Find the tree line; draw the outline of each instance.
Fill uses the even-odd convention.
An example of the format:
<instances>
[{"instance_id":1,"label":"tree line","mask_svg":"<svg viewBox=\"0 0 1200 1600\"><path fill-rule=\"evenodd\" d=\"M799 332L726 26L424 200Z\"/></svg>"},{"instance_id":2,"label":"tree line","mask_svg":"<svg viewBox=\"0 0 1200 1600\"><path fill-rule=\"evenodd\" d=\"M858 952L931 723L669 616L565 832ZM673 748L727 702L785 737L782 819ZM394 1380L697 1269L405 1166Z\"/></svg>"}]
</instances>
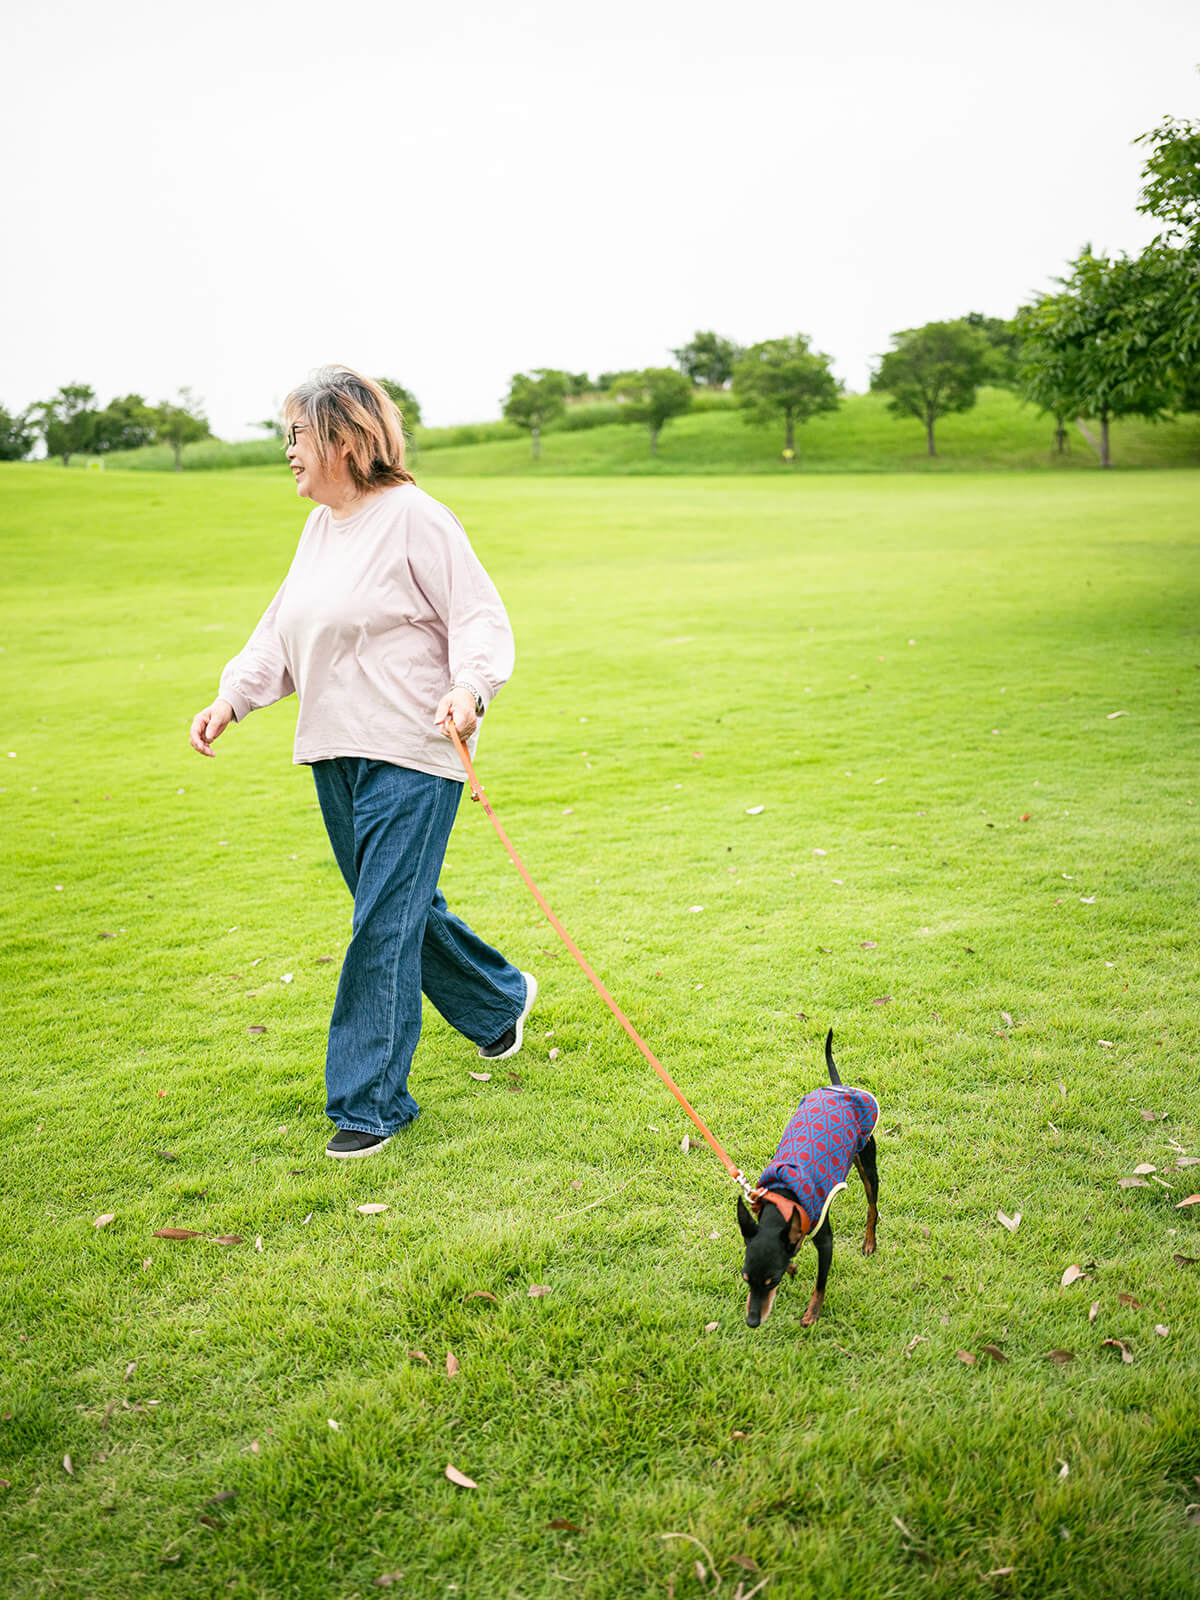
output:
<instances>
[{"instance_id":1,"label":"tree line","mask_svg":"<svg viewBox=\"0 0 1200 1600\"><path fill-rule=\"evenodd\" d=\"M1140 256L1105 257L1086 246L1057 285L1007 320L976 313L896 332L871 377L871 389L887 394L890 412L922 423L928 455L936 455L935 425L942 417L971 409L983 384L1010 387L1054 420L1055 448L1065 450L1067 422L1074 418L1106 467L1110 465L1109 423L1130 414L1154 419L1200 410L1200 122L1168 118L1135 141L1147 149L1137 210L1161 223L1160 233ZM831 359L800 332L745 347L706 329L672 353L677 363L598 375L542 367L514 374L501 405L504 417L529 433L534 460L540 455L541 434L574 405L608 395L620 420L647 426L652 456L666 423L689 410L700 392L728 390L749 421L782 425L784 460L795 460L796 427L841 405L842 386L831 372ZM202 408L188 389L152 408L136 393L114 399L101 410L89 385L70 384L16 416L0 407L0 459L22 459L41 437L48 453L68 463L74 453L102 455L159 441L172 445L178 470L184 443L211 435ZM407 434L420 422L420 406L412 392L392 379L379 380L401 407ZM274 419L255 424L282 438L280 423Z\"/></svg>"}]
</instances>

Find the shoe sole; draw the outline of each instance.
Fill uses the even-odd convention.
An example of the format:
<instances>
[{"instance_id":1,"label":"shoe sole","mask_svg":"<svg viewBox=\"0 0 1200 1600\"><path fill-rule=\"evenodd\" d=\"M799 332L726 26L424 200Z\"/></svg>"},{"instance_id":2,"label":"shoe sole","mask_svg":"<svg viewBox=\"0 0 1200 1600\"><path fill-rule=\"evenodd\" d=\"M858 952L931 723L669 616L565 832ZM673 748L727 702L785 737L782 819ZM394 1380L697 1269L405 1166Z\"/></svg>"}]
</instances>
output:
<instances>
[{"instance_id":1,"label":"shoe sole","mask_svg":"<svg viewBox=\"0 0 1200 1600\"><path fill-rule=\"evenodd\" d=\"M514 1043L508 1050L497 1056L487 1056L480 1050L480 1059L491 1062L503 1061L510 1058L521 1050L523 1039L523 1026L533 1007L538 991L537 979L531 974L523 973L527 986L526 999L524 1008L514 1025L516 1037Z\"/></svg>"},{"instance_id":2,"label":"shoe sole","mask_svg":"<svg viewBox=\"0 0 1200 1600\"><path fill-rule=\"evenodd\" d=\"M380 1140L377 1144L357 1150L337 1151L331 1150L327 1147L325 1152L326 1156L335 1159L354 1159L367 1157L375 1154L386 1146L391 1141L391 1135Z\"/></svg>"}]
</instances>

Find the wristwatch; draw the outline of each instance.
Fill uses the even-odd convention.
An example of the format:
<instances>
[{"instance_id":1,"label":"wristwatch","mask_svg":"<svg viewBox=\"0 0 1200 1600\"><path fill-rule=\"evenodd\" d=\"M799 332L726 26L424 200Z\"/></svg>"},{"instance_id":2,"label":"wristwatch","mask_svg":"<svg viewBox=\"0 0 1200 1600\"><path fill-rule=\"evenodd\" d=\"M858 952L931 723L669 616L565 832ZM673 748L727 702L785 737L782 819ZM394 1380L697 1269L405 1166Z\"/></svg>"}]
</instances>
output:
<instances>
[{"instance_id":1,"label":"wristwatch","mask_svg":"<svg viewBox=\"0 0 1200 1600\"><path fill-rule=\"evenodd\" d=\"M472 685L460 682L452 684L452 688L462 689L471 694L474 699L476 714L479 718L483 716L485 708L483 700L476 690Z\"/></svg>"}]
</instances>

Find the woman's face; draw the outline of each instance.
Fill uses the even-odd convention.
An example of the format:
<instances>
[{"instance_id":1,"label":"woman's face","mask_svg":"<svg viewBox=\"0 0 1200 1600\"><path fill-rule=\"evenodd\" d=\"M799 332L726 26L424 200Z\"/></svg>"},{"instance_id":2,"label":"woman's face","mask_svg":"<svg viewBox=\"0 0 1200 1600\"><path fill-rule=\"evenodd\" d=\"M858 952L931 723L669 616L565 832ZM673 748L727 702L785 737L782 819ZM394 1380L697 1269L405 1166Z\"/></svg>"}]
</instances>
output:
<instances>
[{"instance_id":1,"label":"woman's face","mask_svg":"<svg viewBox=\"0 0 1200 1600\"><path fill-rule=\"evenodd\" d=\"M332 462L322 462L317 452L312 431L301 418L290 418L287 425L286 442L286 456L296 484L298 496L336 508L342 504L351 485L343 458L339 457Z\"/></svg>"}]
</instances>

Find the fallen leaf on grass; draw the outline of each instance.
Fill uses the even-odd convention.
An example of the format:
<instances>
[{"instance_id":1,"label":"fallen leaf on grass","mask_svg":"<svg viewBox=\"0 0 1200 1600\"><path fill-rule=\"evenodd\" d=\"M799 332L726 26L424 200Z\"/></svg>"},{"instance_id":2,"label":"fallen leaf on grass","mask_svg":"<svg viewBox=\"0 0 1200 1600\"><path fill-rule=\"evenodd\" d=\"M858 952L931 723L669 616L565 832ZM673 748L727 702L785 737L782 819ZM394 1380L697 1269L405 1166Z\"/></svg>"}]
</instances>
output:
<instances>
[{"instance_id":1,"label":"fallen leaf on grass","mask_svg":"<svg viewBox=\"0 0 1200 1600\"><path fill-rule=\"evenodd\" d=\"M381 1575L372 1581L372 1585L377 1587L386 1588L402 1580L404 1576L403 1571L399 1571L392 1573L386 1573Z\"/></svg>"},{"instance_id":2,"label":"fallen leaf on grass","mask_svg":"<svg viewBox=\"0 0 1200 1600\"><path fill-rule=\"evenodd\" d=\"M1015 1233L1020 1224L1022 1217L1022 1213L1017 1212L1014 1216L1010 1217L1001 1210L997 1210L997 1221L1011 1233Z\"/></svg>"},{"instance_id":3,"label":"fallen leaf on grass","mask_svg":"<svg viewBox=\"0 0 1200 1600\"><path fill-rule=\"evenodd\" d=\"M569 1531L578 1533L583 1531L579 1526L564 1518L555 1518L546 1524L547 1530L560 1531Z\"/></svg>"},{"instance_id":4,"label":"fallen leaf on grass","mask_svg":"<svg viewBox=\"0 0 1200 1600\"><path fill-rule=\"evenodd\" d=\"M869 940L860 942L860 948L865 950L878 948L877 941Z\"/></svg>"},{"instance_id":5,"label":"fallen leaf on grass","mask_svg":"<svg viewBox=\"0 0 1200 1600\"><path fill-rule=\"evenodd\" d=\"M115 1214L106 1213L100 1215L94 1219L93 1227L97 1229L103 1228L115 1220Z\"/></svg>"},{"instance_id":6,"label":"fallen leaf on grass","mask_svg":"<svg viewBox=\"0 0 1200 1600\"><path fill-rule=\"evenodd\" d=\"M267 1027L264 1025L249 1025L247 1029L247 1033L254 1035L261 1035L267 1033Z\"/></svg>"},{"instance_id":7,"label":"fallen leaf on grass","mask_svg":"<svg viewBox=\"0 0 1200 1600\"><path fill-rule=\"evenodd\" d=\"M418 1349L409 1349L406 1353L410 1358L419 1360L427 1364L431 1365L430 1358L422 1351Z\"/></svg>"},{"instance_id":8,"label":"fallen leaf on grass","mask_svg":"<svg viewBox=\"0 0 1200 1600\"><path fill-rule=\"evenodd\" d=\"M552 1047L548 1053L548 1057L551 1062L556 1061L560 1055L560 1051L558 1047Z\"/></svg>"},{"instance_id":9,"label":"fallen leaf on grass","mask_svg":"<svg viewBox=\"0 0 1200 1600\"><path fill-rule=\"evenodd\" d=\"M460 1371L460 1364L458 1360L452 1353L448 1352L446 1358L446 1373L448 1378L452 1378L458 1375Z\"/></svg>"},{"instance_id":10,"label":"fallen leaf on grass","mask_svg":"<svg viewBox=\"0 0 1200 1600\"><path fill-rule=\"evenodd\" d=\"M1118 1185L1123 1188L1133 1188L1137 1187L1150 1188L1151 1186L1145 1178L1136 1177L1125 1177L1118 1180Z\"/></svg>"},{"instance_id":11,"label":"fallen leaf on grass","mask_svg":"<svg viewBox=\"0 0 1200 1600\"><path fill-rule=\"evenodd\" d=\"M1069 1464L1064 1458L1056 1458L1056 1463L1059 1467L1059 1471L1057 1477L1060 1481L1065 1479L1069 1476L1070 1470Z\"/></svg>"},{"instance_id":12,"label":"fallen leaf on grass","mask_svg":"<svg viewBox=\"0 0 1200 1600\"><path fill-rule=\"evenodd\" d=\"M375 1202L359 1205L356 1209L360 1215L374 1215L382 1213L389 1209L388 1204Z\"/></svg>"},{"instance_id":13,"label":"fallen leaf on grass","mask_svg":"<svg viewBox=\"0 0 1200 1600\"><path fill-rule=\"evenodd\" d=\"M1065 1365L1075 1359L1074 1353L1064 1349L1054 1349L1046 1354L1044 1359L1058 1365Z\"/></svg>"},{"instance_id":14,"label":"fallen leaf on grass","mask_svg":"<svg viewBox=\"0 0 1200 1600\"><path fill-rule=\"evenodd\" d=\"M1181 1267L1186 1267L1200 1265L1200 1258L1193 1258L1176 1252L1173 1257L1176 1264Z\"/></svg>"},{"instance_id":15,"label":"fallen leaf on grass","mask_svg":"<svg viewBox=\"0 0 1200 1600\"><path fill-rule=\"evenodd\" d=\"M966 1350L961 1349L956 1352L957 1358L964 1364L969 1366L977 1364L975 1356Z\"/></svg>"},{"instance_id":16,"label":"fallen leaf on grass","mask_svg":"<svg viewBox=\"0 0 1200 1600\"><path fill-rule=\"evenodd\" d=\"M243 1240L242 1236L232 1235L221 1235L212 1237L211 1241L223 1246L229 1246L240 1244Z\"/></svg>"},{"instance_id":17,"label":"fallen leaf on grass","mask_svg":"<svg viewBox=\"0 0 1200 1600\"><path fill-rule=\"evenodd\" d=\"M528 1297L533 1298L543 1297L550 1292L550 1286L536 1284L529 1287L528 1292Z\"/></svg>"},{"instance_id":18,"label":"fallen leaf on grass","mask_svg":"<svg viewBox=\"0 0 1200 1600\"><path fill-rule=\"evenodd\" d=\"M339 1422L334 1419L330 1418L326 1420L331 1431L337 1432L341 1432L341 1426Z\"/></svg>"},{"instance_id":19,"label":"fallen leaf on grass","mask_svg":"<svg viewBox=\"0 0 1200 1600\"><path fill-rule=\"evenodd\" d=\"M986 1344L981 1347L982 1352L990 1356L992 1360L998 1363L1005 1363L1009 1359L999 1347L993 1344Z\"/></svg>"},{"instance_id":20,"label":"fallen leaf on grass","mask_svg":"<svg viewBox=\"0 0 1200 1600\"><path fill-rule=\"evenodd\" d=\"M1003 1010L1000 1014L1005 1026L1011 1028L1014 1026L1013 1017L1008 1013Z\"/></svg>"},{"instance_id":21,"label":"fallen leaf on grass","mask_svg":"<svg viewBox=\"0 0 1200 1600\"><path fill-rule=\"evenodd\" d=\"M916 1335L906 1347L904 1352L906 1359L911 1359L911 1356L917 1345L922 1342L928 1342L927 1336Z\"/></svg>"},{"instance_id":22,"label":"fallen leaf on grass","mask_svg":"<svg viewBox=\"0 0 1200 1600\"><path fill-rule=\"evenodd\" d=\"M62 1460L62 1466L68 1475L74 1476L74 1470L70 1455L66 1453Z\"/></svg>"},{"instance_id":23,"label":"fallen leaf on grass","mask_svg":"<svg viewBox=\"0 0 1200 1600\"><path fill-rule=\"evenodd\" d=\"M1088 1316L1089 1324L1093 1324L1099 1312L1101 1302L1097 1301L1091 1305Z\"/></svg>"},{"instance_id":24,"label":"fallen leaf on grass","mask_svg":"<svg viewBox=\"0 0 1200 1600\"><path fill-rule=\"evenodd\" d=\"M1065 1288L1084 1277L1085 1275L1082 1268L1075 1264L1071 1264L1064 1272L1061 1279L1061 1287Z\"/></svg>"},{"instance_id":25,"label":"fallen leaf on grass","mask_svg":"<svg viewBox=\"0 0 1200 1600\"><path fill-rule=\"evenodd\" d=\"M169 1227L155 1230L152 1236L178 1240L202 1237L200 1233L196 1231Z\"/></svg>"},{"instance_id":26,"label":"fallen leaf on grass","mask_svg":"<svg viewBox=\"0 0 1200 1600\"><path fill-rule=\"evenodd\" d=\"M1134 1308L1141 1308L1142 1303L1136 1299L1133 1295L1123 1292L1118 1295L1119 1304Z\"/></svg>"},{"instance_id":27,"label":"fallen leaf on grass","mask_svg":"<svg viewBox=\"0 0 1200 1600\"><path fill-rule=\"evenodd\" d=\"M730 1558L733 1564L740 1566L744 1570L750 1572L757 1572L761 1570L757 1563L751 1558L745 1555L735 1555Z\"/></svg>"},{"instance_id":28,"label":"fallen leaf on grass","mask_svg":"<svg viewBox=\"0 0 1200 1600\"><path fill-rule=\"evenodd\" d=\"M478 1488L478 1484L452 1465L448 1464L445 1469L445 1476L449 1481L462 1488L474 1489Z\"/></svg>"},{"instance_id":29,"label":"fallen leaf on grass","mask_svg":"<svg viewBox=\"0 0 1200 1600\"><path fill-rule=\"evenodd\" d=\"M1106 720L1113 720L1130 714L1125 710L1119 710L1108 714L1106 714Z\"/></svg>"},{"instance_id":30,"label":"fallen leaf on grass","mask_svg":"<svg viewBox=\"0 0 1200 1600\"><path fill-rule=\"evenodd\" d=\"M1200 1157L1184 1155L1180 1155L1176 1162L1176 1167L1181 1170L1191 1166L1200 1165Z\"/></svg>"},{"instance_id":31,"label":"fallen leaf on grass","mask_svg":"<svg viewBox=\"0 0 1200 1600\"><path fill-rule=\"evenodd\" d=\"M205 1501L205 1505L215 1506L223 1504L233 1500L236 1496L237 1491L231 1490L227 1490L216 1494Z\"/></svg>"},{"instance_id":32,"label":"fallen leaf on grass","mask_svg":"<svg viewBox=\"0 0 1200 1600\"><path fill-rule=\"evenodd\" d=\"M1177 1203L1176 1209L1180 1209L1200 1204L1200 1194L1194 1194Z\"/></svg>"},{"instance_id":33,"label":"fallen leaf on grass","mask_svg":"<svg viewBox=\"0 0 1200 1600\"><path fill-rule=\"evenodd\" d=\"M256 1236L254 1248L256 1252L262 1253L263 1249L263 1240L262 1236Z\"/></svg>"},{"instance_id":34,"label":"fallen leaf on grass","mask_svg":"<svg viewBox=\"0 0 1200 1600\"><path fill-rule=\"evenodd\" d=\"M477 1081L486 1082L491 1080L492 1074L485 1072L482 1073L471 1071L468 1076Z\"/></svg>"},{"instance_id":35,"label":"fallen leaf on grass","mask_svg":"<svg viewBox=\"0 0 1200 1600\"><path fill-rule=\"evenodd\" d=\"M1134 1358L1127 1345L1123 1341L1112 1338L1107 1338L1102 1341L1102 1347L1112 1347L1119 1350L1123 1364L1132 1364Z\"/></svg>"},{"instance_id":36,"label":"fallen leaf on grass","mask_svg":"<svg viewBox=\"0 0 1200 1600\"><path fill-rule=\"evenodd\" d=\"M1155 1335L1166 1338L1169 1335L1170 1329L1168 1325L1157 1324L1154 1328Z\"/></svg>"},{"instance_id":37,"label":"fallen leaf on grass","mask_svg":"<svg viewBox=\"0 0 1200 1600\"><path fill-rule=\"evenodd\" d=\"M135 1372L137 1367L137 1361L130 1361L127 1366L124 1375L124 1381L129 1381Z\"/></svg>"},{"instance_id":38,"label":"fallen leaf on grass","mask_svg":"<svg viewBox=\"0 0 1200 1600\"><path fill-rule=\"evenodd\" d=\"M1139 1164L1133 1169L1135 1175L1146 1176L1154 1173L1157 1169L1153 1164L1145 1162Z\"/></svg>"},{"instance_id":39,"label":"fallen leaf on grass","mask_svg":"<svg viewBox=\"0 0 1200 1600\"><path fill-rule=\"evenodd\" d=\"M876 1006L881 1006L891 1002L892 997L889 995L885 995L878 997L872 999L872 1004Z\"/></svg>"},{"instance_id":40,"label":"fallen leaf on grass","mask_svg":"<svg viewBox=\"0 0 1200 1600\"><path fill-rule=\"evenodd\" d=\"M468 1300L474 1298L480 1298L488 1300L495 1304L499 1303L496 1295L488 1291L470 1291L464 1298Z\"/></svg>"},{"instance_id":41,"label":"fallen leaf on grass","mask_svg":"<svg viewBox=\"0 0 1200 1600\"><path fill-rule=\"evenodd\" d=\"M691 1146L690 1136L688 1134L684 1134L681 1141L680 1148L682 1153L687 1154Z\"/></svg>"},{"instance_id":42,"label":"fallen leaf on grass","mask_svg":"<svg viewBox=\"0 0 1200 1600\"><path fill-rule=\"evenodd\" d=\"M720 1324L716 1321L706 1323L704 1330L707 1334L717 1330Z\"/></svg>"}]
</instances>

